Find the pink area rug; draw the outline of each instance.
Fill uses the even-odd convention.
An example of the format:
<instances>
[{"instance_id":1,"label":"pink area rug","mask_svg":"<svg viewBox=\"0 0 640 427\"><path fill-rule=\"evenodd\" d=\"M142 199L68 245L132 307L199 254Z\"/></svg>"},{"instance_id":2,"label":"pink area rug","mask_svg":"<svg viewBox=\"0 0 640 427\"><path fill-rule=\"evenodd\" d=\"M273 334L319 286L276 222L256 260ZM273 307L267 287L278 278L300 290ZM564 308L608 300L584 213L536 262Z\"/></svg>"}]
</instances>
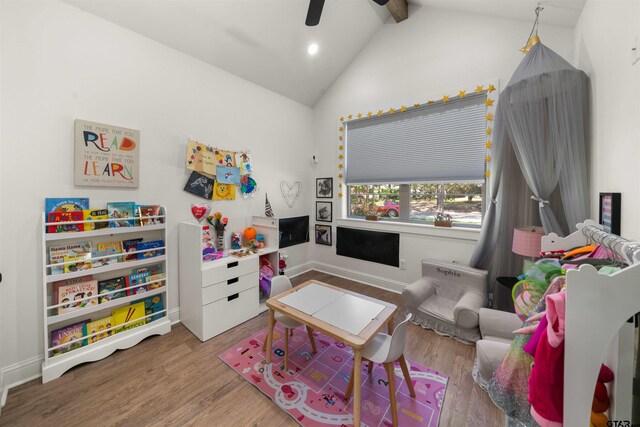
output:
<instances>
[{"instance_id":1,"label":"pink area rug","mask_svg":"<svg viewBox=\"0 0 640 427\"><path fill-rule=\"evenodd\" d=\"M284 329L277 323L274 335L272 363L267 365L262 347L267 333L265 329L238 343L218 356L222 360L272 400L302 426L344 426L353 424L353 398L347 403L343 400L353 364L352 349L322 334L314 332L317 350L314 355L306 332L303 328L297 328L289 341L289 356L288 371L284 371L283 360ZM396 365L394 378L397 400L399 425L403 427L434 427L438 425L448 379L445 375L414 362L407 360L417 398L410 398L400 367ZM361 425L371 426L392 426L387 377L383 365L375 365L370 376L367 371L367 364L363 363L362 374Z\"/></svg>"}]
</instances>

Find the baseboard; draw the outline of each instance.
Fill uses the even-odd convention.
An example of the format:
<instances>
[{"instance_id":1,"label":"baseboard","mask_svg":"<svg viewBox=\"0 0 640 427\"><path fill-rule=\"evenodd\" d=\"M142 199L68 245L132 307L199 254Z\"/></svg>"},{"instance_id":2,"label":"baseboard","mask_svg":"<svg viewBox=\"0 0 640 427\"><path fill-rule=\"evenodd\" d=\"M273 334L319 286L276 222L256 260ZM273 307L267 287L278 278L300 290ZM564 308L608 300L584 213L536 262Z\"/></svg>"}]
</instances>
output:
<instances>
[{"instance_id":1,"label":"baseboard","mask_svg":"<svg viewBox=\"0 0 640 427\"><path fill-rule=\"evenodd\" d=\"M175 324L180 322L180 317L179 315L180 309L181 308L177 307L176 308L169 310L169 319L171 323L171 325L175 325Z\"/></svg>"},{"instance_id":2,"label":"baseboard","mask_svg":"<svg viewBox=\"0 0 640 427\"><path fill-rule=\"evenodd\" d=\"M8 391L9 390L4 387L4 376L2 371L0 369L0 394L1 392L0 399L0 416L1 414L1 410L5 405L8 392Z\"/></svg>"},{"instance_id":3,"label":"baseboard","mask_svg":"<svg viewBox=\"0 0 640 427\"><path fill-rule=\"evenodd\" d=\"M1 374L3 387L2 390L2 406L4 406L9 389L13 388L30 381L39 378L41 375L42 363L44 359L44 355L39 355L18 363L7 366L3 368Z\"/></svg>"},{"instance_id":4,"label":"baseboard","mask_svg":"<svg viewBox=\"0 0 640 427\"><path fill-rule=\"evenodd\" d=\"M312 266L313 262L307 262L300 265L286 269L286 275L290 278L292 278L307 272L313 269Z\"/></svg>"},{"instance_id":5,"label":"baseboard","mask_svg":"<svg viewBox=\"0 0 640 427\"><path fill-rule=\"evenodd\" d=\"M310 262L310 270L317 270L325 273L359 282L382 289L397 293L401 293L402 291L408 284L402 282L384 278L357 271L319 262Z\"/></svg>"}]
</instances>

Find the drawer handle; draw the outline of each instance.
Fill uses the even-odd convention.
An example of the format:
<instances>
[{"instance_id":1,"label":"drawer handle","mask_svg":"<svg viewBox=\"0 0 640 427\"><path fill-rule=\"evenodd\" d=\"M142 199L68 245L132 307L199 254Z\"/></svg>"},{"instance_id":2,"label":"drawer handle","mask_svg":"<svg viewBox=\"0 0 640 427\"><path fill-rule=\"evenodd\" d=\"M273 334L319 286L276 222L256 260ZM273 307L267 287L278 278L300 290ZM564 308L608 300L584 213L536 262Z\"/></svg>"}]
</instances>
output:
<instances>
[{"instance_id":1,"label":"drawer handle","mask_svg":"<svg viewBox=\"0 0 640 427\"><path fill-rule=\"evenodd\" d=\"M227 296L227 301L229 302L238 298L239 297L239 293L235 293L237 294L232 295L228 297Z\"/></svg>"},{"instance_id":2,"label":"drawer handle","mask_svg":"<svg viewBox=\"0 0 640 427\"><path fill-rule=\"evenodd\" d=\"M227 264L227 268L230 268L237 267L239 263L237 262L239 261L237 261Z\"/></svg>"},{"instance_id":3,"label":"drawer handle","mask_svg":"<svg viewBox=\"0 0 640 427\"><path fill-rule=\"evenodd\" d=\"M227 284L230 285L235 283L239 281L239 278L237 277L232 279L227 280Z\"/></svg>"}]
</instances>

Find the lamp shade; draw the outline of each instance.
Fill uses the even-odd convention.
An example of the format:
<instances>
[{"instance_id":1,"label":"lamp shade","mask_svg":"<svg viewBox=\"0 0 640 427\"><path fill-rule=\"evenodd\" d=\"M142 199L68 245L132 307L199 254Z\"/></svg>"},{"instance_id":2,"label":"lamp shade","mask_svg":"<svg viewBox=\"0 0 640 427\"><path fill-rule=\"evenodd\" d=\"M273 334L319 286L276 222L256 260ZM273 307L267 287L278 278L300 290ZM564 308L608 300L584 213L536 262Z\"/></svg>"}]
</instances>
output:
<instances>
[{"instance_id":1,"label":"lamp shade","mask_svg":"<svg viewBox=\"0 0 640 427\"><path fill-rule=\"evenodd\" d=\"M532 226L525 226L523 227L518 227L514 228L512 251L513 252L519 255L531 257L535 258L540 256L541 248L541 239L544 234L544 230L542 227Z\"/></svg>"}]
</instances>

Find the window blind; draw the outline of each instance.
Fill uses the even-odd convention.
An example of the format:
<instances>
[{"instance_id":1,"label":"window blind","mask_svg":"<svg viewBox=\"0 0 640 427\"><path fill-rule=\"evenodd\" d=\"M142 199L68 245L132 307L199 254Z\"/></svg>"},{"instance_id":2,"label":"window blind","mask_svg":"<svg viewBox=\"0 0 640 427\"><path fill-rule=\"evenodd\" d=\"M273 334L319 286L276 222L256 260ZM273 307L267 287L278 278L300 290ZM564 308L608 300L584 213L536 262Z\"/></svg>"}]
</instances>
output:
<instances>
[{"instance_id":1,"label":"window blind","mask_svg":"<svg viewBox=\"0 0 640 427\"><path fill-rule=\"evenodd\" d=\"M345 124L345 141L346 149L345 180L347 184L386 184L463 182L483 182L485 174L486 139L485 94L480 94L397 113L352 121Z\"/></svg>"}]
</instances>

